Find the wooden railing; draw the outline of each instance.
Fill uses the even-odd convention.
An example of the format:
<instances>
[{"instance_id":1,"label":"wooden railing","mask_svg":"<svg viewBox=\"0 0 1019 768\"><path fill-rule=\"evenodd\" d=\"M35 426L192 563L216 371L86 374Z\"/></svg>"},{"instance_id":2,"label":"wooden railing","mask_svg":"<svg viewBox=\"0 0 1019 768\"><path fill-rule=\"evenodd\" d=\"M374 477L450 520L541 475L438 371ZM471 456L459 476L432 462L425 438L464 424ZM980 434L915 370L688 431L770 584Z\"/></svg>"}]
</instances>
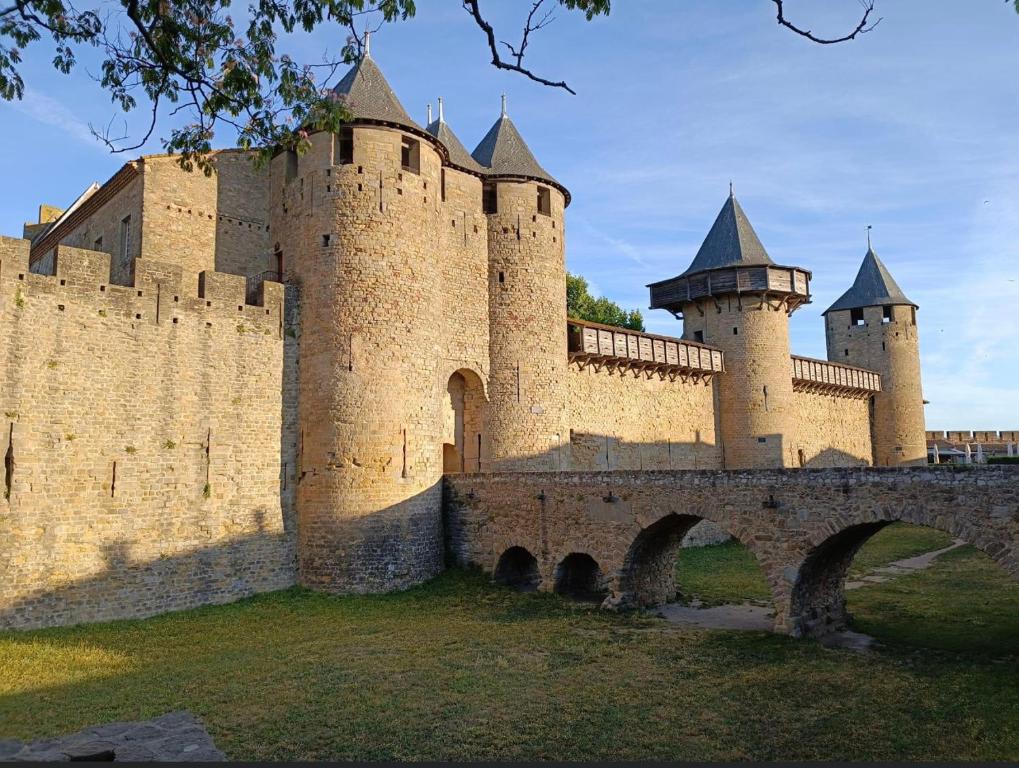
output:
<instances>
[{"instance_id":1,"label":"wooden railing","mask_svg":"<svg viewBox=\"0 0 1019 768\"><path fill-rule=\"evenodd\" d=\"M697 378L723 372L723 356L720 350L686 340L644 333L587 321L570 319L568 323L569 359L583 366L608 367L673 377L693 376Z\"/></svg>"},{"instance_id":2,"label":"wooden railing","mask_svg":"<svg viewBox=\"0 0 1019 768\"><path fill-rule=\"evenodd\" d=\"M881 377L878 373L864 369L833 362L795 356L791 357L793 385L795 390L840 394L848 396L869 396L873 393L881 391Z\"/></svg>"}]
</instances>

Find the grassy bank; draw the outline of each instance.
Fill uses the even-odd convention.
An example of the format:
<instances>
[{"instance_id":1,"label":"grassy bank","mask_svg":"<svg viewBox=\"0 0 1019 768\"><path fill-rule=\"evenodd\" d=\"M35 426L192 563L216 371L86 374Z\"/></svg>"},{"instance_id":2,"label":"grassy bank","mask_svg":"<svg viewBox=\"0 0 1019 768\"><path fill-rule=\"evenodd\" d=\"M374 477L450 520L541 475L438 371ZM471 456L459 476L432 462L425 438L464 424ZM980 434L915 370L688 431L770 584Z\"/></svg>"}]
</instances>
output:
<instances>
[{"instance_id":1,"label":"grassy bank","mask_svg":"<svg viewBox=\"0 0 1019 768\"><path fill-rule=\"evenodd\" d=\"M200 715L229 757L251 759L751 759L1018 760L1019 749L1019 663L1013 638L1019 636L1019 589L994 572L974 570L972 553L961 549L929 571L852 593L861 628L889 642L870 656L766 634L679 629L647 616L615 616L544 594L523 595L493 586L480 574L451 572L418 589L387 597L335 598L295 589L234 603L150 619L79 628L0 634L0 737L33 738L67 732L102 721L145 718L183 707ZM966 615L997 615L997 630L980 625L918 641L908 626L922 617L940 627L949 597L926 602L932 590L990 602ZM702 561L703 583L729 579L748 595L746 575L724 575L724 569ZM951 650L980 636L985 640L976 654Z\"/></svg>"}]
</instances>

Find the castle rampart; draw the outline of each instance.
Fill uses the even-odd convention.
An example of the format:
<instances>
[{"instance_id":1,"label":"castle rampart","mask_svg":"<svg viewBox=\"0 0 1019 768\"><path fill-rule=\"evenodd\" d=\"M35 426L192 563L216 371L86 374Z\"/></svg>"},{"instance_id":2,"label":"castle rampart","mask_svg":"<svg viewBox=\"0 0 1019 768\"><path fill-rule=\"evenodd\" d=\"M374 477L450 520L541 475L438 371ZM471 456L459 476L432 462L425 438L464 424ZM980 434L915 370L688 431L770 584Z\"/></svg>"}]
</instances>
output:
<instances>
[{"instance_id":1,"label":"castle rampart","mask_svg":"<svg viewBox=\"0 0 1019 768\"><path fill-rule=\"evenodd\" d=\"M179 265L140 261L132 287L110 284L110 255L60 246L56 249L54 277L28 272L28 242L2 238L0 246L0 408L4 422L5 486L0 508L0 540L5 544L0 576L0 626L29 627L146 615L239 597L292 584L295 580L293 515L280 501L284 335L282 285L266 284L263 306L245 305L242 277L206 272L204 296L184 292Z\"/></svg>"}]
</instances>

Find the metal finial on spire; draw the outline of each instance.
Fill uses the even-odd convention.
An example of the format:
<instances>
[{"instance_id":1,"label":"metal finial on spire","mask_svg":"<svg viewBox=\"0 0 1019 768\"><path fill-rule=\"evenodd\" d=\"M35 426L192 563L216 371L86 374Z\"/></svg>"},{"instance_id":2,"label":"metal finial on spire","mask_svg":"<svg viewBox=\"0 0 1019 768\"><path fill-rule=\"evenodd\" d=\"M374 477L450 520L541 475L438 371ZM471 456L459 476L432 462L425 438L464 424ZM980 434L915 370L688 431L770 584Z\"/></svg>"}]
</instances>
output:
<instances>
[{"instance_id":1,"label":"metal finial on spire","mask_svg":"<svg viewBox=\"0 0 1019 768\"><path fill-rule=\"evenodd\" d=\"M364 34L363 50L363 54L366 58L370 56L370 44L371 34L372 34L370 30L366 30Z\"/></svg>"},{"instance_id":2,"label":"metal finial on spire","mask_svg":"<svg viewBox=\"0 0 1019 768\"><path fill-rule=\"evenodd\" d=\"M730 198L734 197L734 191L733 184L732 180L730 180L729 185L729 194Z\"/></svg>"},{"instance_id":3,"label":"metal finial on spire","mask_svg":"<svg viewBox=\"0 0 1019 768\"><path fill-rule=\"evenodd\" d=\"M866 229L867 231L867 237L868 251L872 250L871 239L871 233L872 225L867 225Z\"/></svg>"},{"instance_id":4,"label":"metal finial on spire","mask_svg":"<svg viewBox=\"0 0 1019 768\"><path fill-rule=\"evenodd\" d=\"M432 105L429 103L427 106L427 120L426 125L430 125L432 122ZM441 105L441 99L440 102Z\"/></svg>"},{"instance_id":5,"label":"metal finial on spire","mask_svg":"<svg viewBox=\"0 0 1019 768\"><path fill-rule=\"evenodd\" d=\"M443 98L438 96L438 119L440 123L444 121L444 115Z\"/></svg>"},{"instance_id":6,"label":"metal finial on spire","mask_svg":"<svg viewBox=\"0 0 1019 768\"><path fill-rule=\"evenodd\" d=\"M501 117L507 117L507 98L505 94L502 94L501 99Z\"/></svg>"}]
</instances>

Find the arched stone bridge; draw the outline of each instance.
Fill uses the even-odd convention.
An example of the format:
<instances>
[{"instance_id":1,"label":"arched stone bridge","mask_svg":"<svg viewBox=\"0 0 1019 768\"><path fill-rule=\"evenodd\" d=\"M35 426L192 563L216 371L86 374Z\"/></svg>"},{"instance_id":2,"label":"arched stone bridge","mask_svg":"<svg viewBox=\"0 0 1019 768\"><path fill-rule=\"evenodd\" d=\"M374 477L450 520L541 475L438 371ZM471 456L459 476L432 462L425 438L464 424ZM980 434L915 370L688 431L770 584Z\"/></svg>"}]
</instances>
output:
<instances>
[{"instance_id":1,"label":"arched stone bridge","mask_svg":"<svg viewBox=\"0 0 1019 768\"><path fill-rule=\"evenodd\" d=\"M531 587L607 593L606 605L647 606L670 600L675 593L674 575L677 549L685 533L702 518L715 522L751 550L770 584L775 608L775 630L797 636L817 636L846 627L844 580L851 560L862 544L885 525L897 520L936 528L977 547L1019 580L1019 467L998 467L874 469L870 468L719 471L637 471L534 473L501 473L445 476L447 548L458 565L477 565L505 581Z\"/></svg>"}]
</instances>

